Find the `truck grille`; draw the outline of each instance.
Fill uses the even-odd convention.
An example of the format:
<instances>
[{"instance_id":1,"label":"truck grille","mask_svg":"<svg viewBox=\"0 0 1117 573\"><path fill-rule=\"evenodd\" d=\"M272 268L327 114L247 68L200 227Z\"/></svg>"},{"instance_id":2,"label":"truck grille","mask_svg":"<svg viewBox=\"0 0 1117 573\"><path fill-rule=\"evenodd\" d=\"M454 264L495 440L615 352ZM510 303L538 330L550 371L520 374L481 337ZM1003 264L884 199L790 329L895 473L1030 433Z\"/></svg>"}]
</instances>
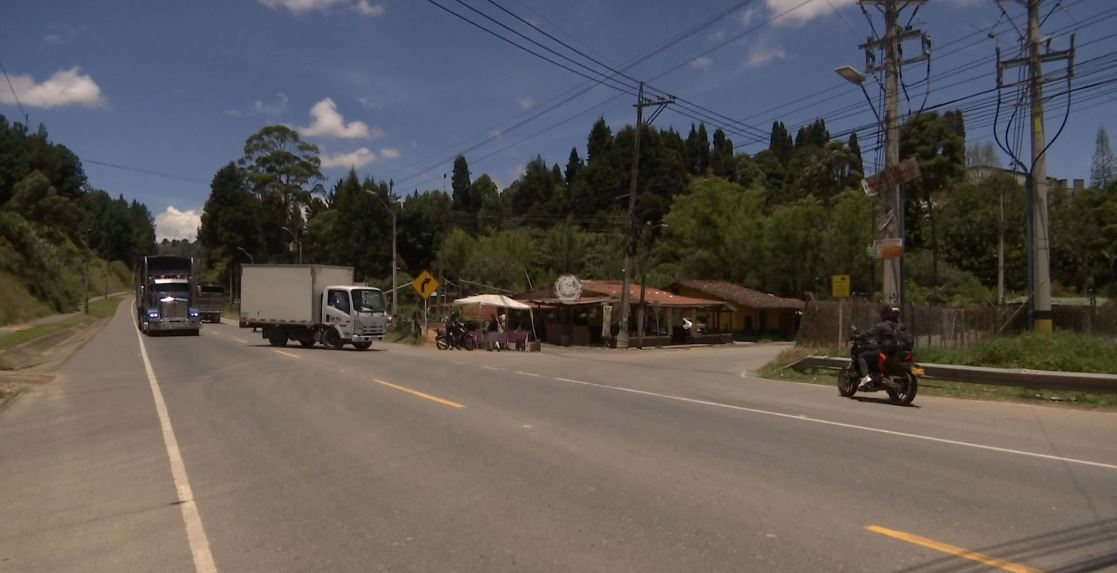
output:
<instances>
[{"instance_id":1,"label":"truck grille","mask_svg":"<svg viewBox=\"0 0 1117 573\"><path fill-rule=\"evenodd\" d=\"M382 326L376 325L374 326L363 326L357 329L356 335L366 336L385 335L385 328Z\"/></svg>"},{"instance_id":2,"label":"truck grille","mask_svg":"<svg viewBox=\"0 0 1117 573\"><path fill-rule=\"evenodd\" d=\"M161 302L161 315L164 320L187 320L188 316L188 305L187 301L179 300Z\"/></svg>"}]
</instances>

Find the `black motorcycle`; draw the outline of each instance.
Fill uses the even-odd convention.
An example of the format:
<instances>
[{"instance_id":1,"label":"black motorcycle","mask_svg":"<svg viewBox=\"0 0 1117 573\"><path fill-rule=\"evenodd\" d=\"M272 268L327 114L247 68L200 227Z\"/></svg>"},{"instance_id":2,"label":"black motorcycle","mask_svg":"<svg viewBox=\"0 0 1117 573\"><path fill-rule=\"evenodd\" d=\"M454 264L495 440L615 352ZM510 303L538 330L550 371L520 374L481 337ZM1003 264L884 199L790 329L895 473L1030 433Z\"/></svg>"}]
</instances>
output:
<instances>
[{"instance_id":1,"label":"black motorcycle","mask_svg":"<svg viewBox=\"0 0 1117 573\"><path fill-rule=\"evenodd\" d=\"M452 323L445 329L440 328L436 330L435 345L440 350L455 349L459 348L472 351L476 348L476 341L464 324L460 323Z\"/></svg>"},{"instance_id":2,"label":"black motorcycle","mask_svg":"<svg viewBox=\"0 0 1117 573\"><path fill-rule=\"evenodd\" d=\"M852 397L858 392L870 392L885 391L893 403L905 405L911 404L918 392L919 380L925 373L914 361L914 355L909 349L891 353L881 352L877 360L869 363L869 375L873 380L864 386L860 386L860 377L857 365L858 356L867 346L864 335L853 325L850 334L850 364L838 373L837 382L839 393L842 397Z\"/></svg>"}]
</instances>

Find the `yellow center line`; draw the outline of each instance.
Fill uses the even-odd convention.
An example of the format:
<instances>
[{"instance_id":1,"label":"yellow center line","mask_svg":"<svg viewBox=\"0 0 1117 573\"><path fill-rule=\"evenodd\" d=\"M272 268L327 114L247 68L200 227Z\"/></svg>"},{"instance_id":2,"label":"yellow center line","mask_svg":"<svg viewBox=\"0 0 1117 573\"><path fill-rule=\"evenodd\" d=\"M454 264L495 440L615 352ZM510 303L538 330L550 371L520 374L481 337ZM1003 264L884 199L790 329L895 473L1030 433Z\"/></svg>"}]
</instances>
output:
<instances>
[{"instance_id":1,"label":"yellow center line","mask_svg":"<svg viewBox=\"0 0 1117 573\"><path fill-rule=\"evenodd\" d=\"M249 342L247 340L240 338L234 338L232 339L238 342L245 343Z\"/></svg>"},{"instance_id":2,"label":"yellow center line","mask_svg":"<svg viewBox=\"0 0 1117 573\"><path fill-rule=\"evenodd\" d=\"M301 357L295 354L280 350L275 350L276 353L293 358L300 359Z\"/></svg>"},{"instance_id":3,"label":"yellow center line","mask_svg":"<svg viewBox=\"0 0 1117 573\"><path fill-rule=\"evenodd\" d=\"M1001 559L916 535L874 525L865 526L866 530L932 549L1014 573L1043 573L1042 571L1031 567L1006 561Z\"/></svg>"},{"instance_id":4,"label":"yellow center line","mask_svg":"<svg viewBox=\"0 0 1117 573\"><path fill-rule=\"evenodd\" d=\"M454 408L463 408L466 407L462 404L441 398L416 390L398 385L378 379L374 379L374 382L401 391Z\"/></svg>"}]
</instances>

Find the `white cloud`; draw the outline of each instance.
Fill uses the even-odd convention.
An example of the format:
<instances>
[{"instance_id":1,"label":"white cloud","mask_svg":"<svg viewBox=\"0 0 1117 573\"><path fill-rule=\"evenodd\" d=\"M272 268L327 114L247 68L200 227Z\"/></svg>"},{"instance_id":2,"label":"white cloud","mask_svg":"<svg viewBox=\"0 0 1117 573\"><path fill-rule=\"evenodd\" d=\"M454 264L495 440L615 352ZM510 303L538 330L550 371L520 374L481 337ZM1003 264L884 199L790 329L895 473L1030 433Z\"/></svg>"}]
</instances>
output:
<instances>
[{"instance_id":1,"label":"white cloud","mask_svg":"<svg viewBox=\"0 0 1117 573\"><path fill-rule=\"evenodd\" d=\"M359 0L353 7L354 10L361 14L366 16L377 17L382 15L385 13L386 9L384 4L372 4L367 0Z\"/></svg>"},{"instance_id":2,"label":"white cloud","mask_svg":"<svg viewBox=\"0 0 1117 573\"><path fill-rule=\"evenodd\" d=\"M536 103L531 97L525 97L518 100L518 104L520 108L524 110L528 110L534 107Z\"/></svg>"},{"instance_id":3,"label":"white cloud","mask_svg":"<svg viewBox=\"0 0 1117 573\"><path fill-rule=\"evenodd\" d=\"M51 24L46 27L47 32L43 37L43 42L52 45L62 45L69 44L81 34L88 30L86 25L75 26L66 24Z\"/></svg>"},{"instance_id":4,"label":"white cloud","mask_svg":"<svg viewBox=\"0 0 1117 573\"><path fill-rule=\"evenodd\" d=\"M402 152L397 148L382 148L380 151L380 155L385 158L391 159L395 159L400 157Z\"/></svg>"},{"instance_id":5,"label":"white cloud","mask_svg":"<svg viewBox=\"0 0 1117 573\"><path fill-rule=\"evenodd\" d=\"M345 139L375 139L383 136L384 132L378 128L371 128L365 123L361 121L345 122L334 101L329 97L318 102L311 108L310 113L313 119L310 126L296 129L305 136L331 137Z\"/></svg>"},{"instance_id":6,"label":"white cloud","mask_svg":"<svg viewBox=\"0 0 1117 573\"><path fill-rule=\"evenodd\" d=\"M751 25L756 14L756 8L751 6L739 14L738 18L743 28L747 28ZM769 4L770 6L773 0L769 0Z\"/></svg>"},{"instance_id":7,"label":"white cloud","mask_svg":"<svg viewBox=\"0 0 1117 573\"><path fill-rule=\"evenodd\" d=\"M265 102L261 100L255 100L253 107L253 112L260 115L264 115L274 117L278 117L284 113L288 103L288 96L283 93L278 93L275 102Z\"/></svg>"},{"instance_id":8,"label":"white cloud","mask_svg":"<svg viewBox=\"0 0 1117 573\"><path fill-rule=\"evenodd\" d=\"M105 101L101 94L101 89L91 76L81 73L80 68L76 66L67 70L58 70L52 76L41 83L36 83L30 75L10 75L11 86L18 95L18 99L23 105L31 107L48 108L70 106L96 107L105 105ZM0 102L14 105L15 99L10 90L0 90Z\"/></svg>"},{"instance_id":9,"label":"white cloud","mask_svg":"<svg viewBox=\"0 0 1117 573\"><path fill-rule=\"evenodd\" d=\"M257 0L260 4L276 10L282 9L286 9L296 14L327 9L336 4L344 2L344 0Z\"/></svg>"},{"instance_id":10,"label":"white cloud","mask_svg":"<svg viewBox=\"0 0 1117 573\"><path fill-rule=\"evenodd\" d=\"M374 162L377 160L376 154L364 146L352 152L346 153L334 153L332 154L324 153L320 156L322 168L334 168L338 167L347 168L359 168Z\"/></svg>"},{"instance_id":11,"label":"white cloud","mask_svg":"<svg viewBox=\"0 0 1117 573\"><path fill-rule=\"evenodd\" d=\"M155 217L155 223L157 240L168 239L172 240L181 239L194 240L200 223L200 214L194 209L182 211L173 206L168 206L166 210Z\"/></svg>"},{"instance_id":12,"label":"white cloud","mask_svg":"<svg viewBox=\"0 0 1117 573\"><path fill-rule=\"evenodd\" d=\"M383 110L384 106L380 104L369 98L363 96L357 98L358 102L366 109Z\"/></svg>"},{"instance_id":13,"label":"white cloud","mask_svg":"<svg viewBox=\"0 0 1117 573\"><path fill-rule=\"evenodd\" d=\"M357 0L353 2L349 0L257 0L260 4L276 10L285 9L295 14L327 10L335 6L346 6L358 13L366 16L375 17L382 16L386 11L386 6L382 3L373 3L368 0Z\"/></svg>"},{"instance_id":14,"label":"white cloud","mask_svg":"<svg viewBox=\"0 0 1117 573\"><path fill-rule=\"evenodd\" d=\"M783 59L786 55L785 51L778 47L757 47L749 52L747 59L747 64L751 67L761 67L774 61Z\"/></svg>"},{"instance_id":15,"label":"white cloud","mask_svg":"<svg viewBox=\"0 0 1117 573\"><path fill-rule=\"evenodd\" d=\"M708 39L712 42L721 42L725 37L725 32L721 30L715 30L708 34Z\"/></svg>"},{"instance_id":16,"label":"white cloud","mask_svg":"<svg viewBox=\"0 0 1117 573\"><path fill-rule=\"evenodd\" d=\"M244 115L241 111L234 109L226 109L224 113L228 116L233 117L240 117Z\"/></svg>"},{"instance_id":17,"label":"white cloud","mask_svg":"<svg viewBox=\"0 0 1117 573\"><path fill-rule=\"evenodd\" d=\"M834 11L855 5L858 0L813 0L799 7L801 0L766 0L767 6L774 15L781 14L788 10L792 10L775 22L780 24L795 25L801 24L818 17L834 15Z\"/></svg>"},{"instance_id":18,"label":"white cloud","mask_svg":"<svg viewBox=\"0 0 1117 573\"><path fill-rule=\"evenodd\" d=\"M689 65L692 69L705 71L711 69L713 65L713 60L710 58L705 56L701 56L694 59L689 62Z\"/></svg>"}]
</instances>

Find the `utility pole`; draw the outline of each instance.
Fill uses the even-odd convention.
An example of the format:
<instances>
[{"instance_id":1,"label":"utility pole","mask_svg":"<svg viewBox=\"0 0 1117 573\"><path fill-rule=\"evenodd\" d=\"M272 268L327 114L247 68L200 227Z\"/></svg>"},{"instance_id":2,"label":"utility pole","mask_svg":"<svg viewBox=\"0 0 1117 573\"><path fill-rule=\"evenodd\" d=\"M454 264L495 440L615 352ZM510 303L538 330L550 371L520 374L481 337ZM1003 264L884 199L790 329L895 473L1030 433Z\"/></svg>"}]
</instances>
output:
<instances>
[{"instance_id":1,"label":"utility pole","mask_svg":"<svg viewBox=\"0 0 1117 573\"><path fill-rule=\"evenodd\" d=\"M922 32L900 25L900 14L907 7L919 8L927 0L858 0L863 9L869 6L883 10L885 31L882 38L870 37L866 43L860 45L866 56L866 75L884 72L885 105L883 122L885 158L883 174L892 175L900 164L900 119L899 80L900 70L903 65L925 60L930 57L930 38ZM876 230L880 240L903 241L905 208L899 180L894 176L885 176L880 193L883 205L882 219ZM882 294L884 302L899 305L903 303L902 272L902 256L882 258ZM923 46L919 56L906 60L901 59L904 40L921 38ZM842 73L843 77L855 83L862 83L864 78L856 79ZM879 51L883 53L883 62L878 66L876 55Z\"/></svg>"},{"instance_id":2,"label":"utility pole","mask_svg":"<svg viewBox=\"0 0 1117 573\"><path fill-rule=\"evenodd\" d=\"M620 309L619 330L616 342L616 348L629 348L628 328L630 315L630 303L629 288L634 260L637 249L636 201L637 197L641 133L645 125L642 111L646 107L656 107L648 123L654 120L663 108L674 101L674 97L649 100L644 98L644 83L640 81L636 105L636 124L628 206L624 262Z\"/></svg>"},{"instance_id":3,"label":"utility pole","mask_svg":"<svg viewBox=\"0 0 1117 573\"><path fill-rule=\"evenodd\" d=\"M1049 254L1048 183L1045 154L1048 145L1044 129L1043 83L1052 79L1044 77L1043 64L1050 61L1067 60L1066 80L1073 76L1074 38L1072 34L1070 50L1050 51L1049 43L1042 38L1040 28L1042 0L1020 0L1027 6L1028 18L1027 43L1028 51L1027 56L998 62L998 87L1003 89L1003 73L1005 69L1027 65L1031 120L1031 160L1027 178L1029 198L1028 234L1030 238L1029 254L1030 266L1030 321L1035 331L1047 333L1053 330L1051 306L1051 287Z\"/></svg>"},{"instance_id":4,"label":"utility pole","mask_svg":"<svg viewBox=\"0 0 1117 573\"><path fill-rule=\"evenodd\" d=\"M999 226L998 258L997 281L997 304L1002 307L1005 303L1004 290L1005 283L1004 278L1005 232L1006 228L1005 215L1005 190L1002 186L999 199L999 209L1000 213Z\"/></svg>"},{"instance_id":5,"label":"utility pole","mask_svg":"<svg viewBox=\"0 0 1117 573\"><path fill-rule=\"evenodd\" d=\"M393 287L392 294L392 308L391 315L393 320L398 320L399 312L398 301L397 258L397 211L393 194L394 184L394 180L389 180L389 195L392 229L392 283Z\"/></svg>"}]
</instances>

